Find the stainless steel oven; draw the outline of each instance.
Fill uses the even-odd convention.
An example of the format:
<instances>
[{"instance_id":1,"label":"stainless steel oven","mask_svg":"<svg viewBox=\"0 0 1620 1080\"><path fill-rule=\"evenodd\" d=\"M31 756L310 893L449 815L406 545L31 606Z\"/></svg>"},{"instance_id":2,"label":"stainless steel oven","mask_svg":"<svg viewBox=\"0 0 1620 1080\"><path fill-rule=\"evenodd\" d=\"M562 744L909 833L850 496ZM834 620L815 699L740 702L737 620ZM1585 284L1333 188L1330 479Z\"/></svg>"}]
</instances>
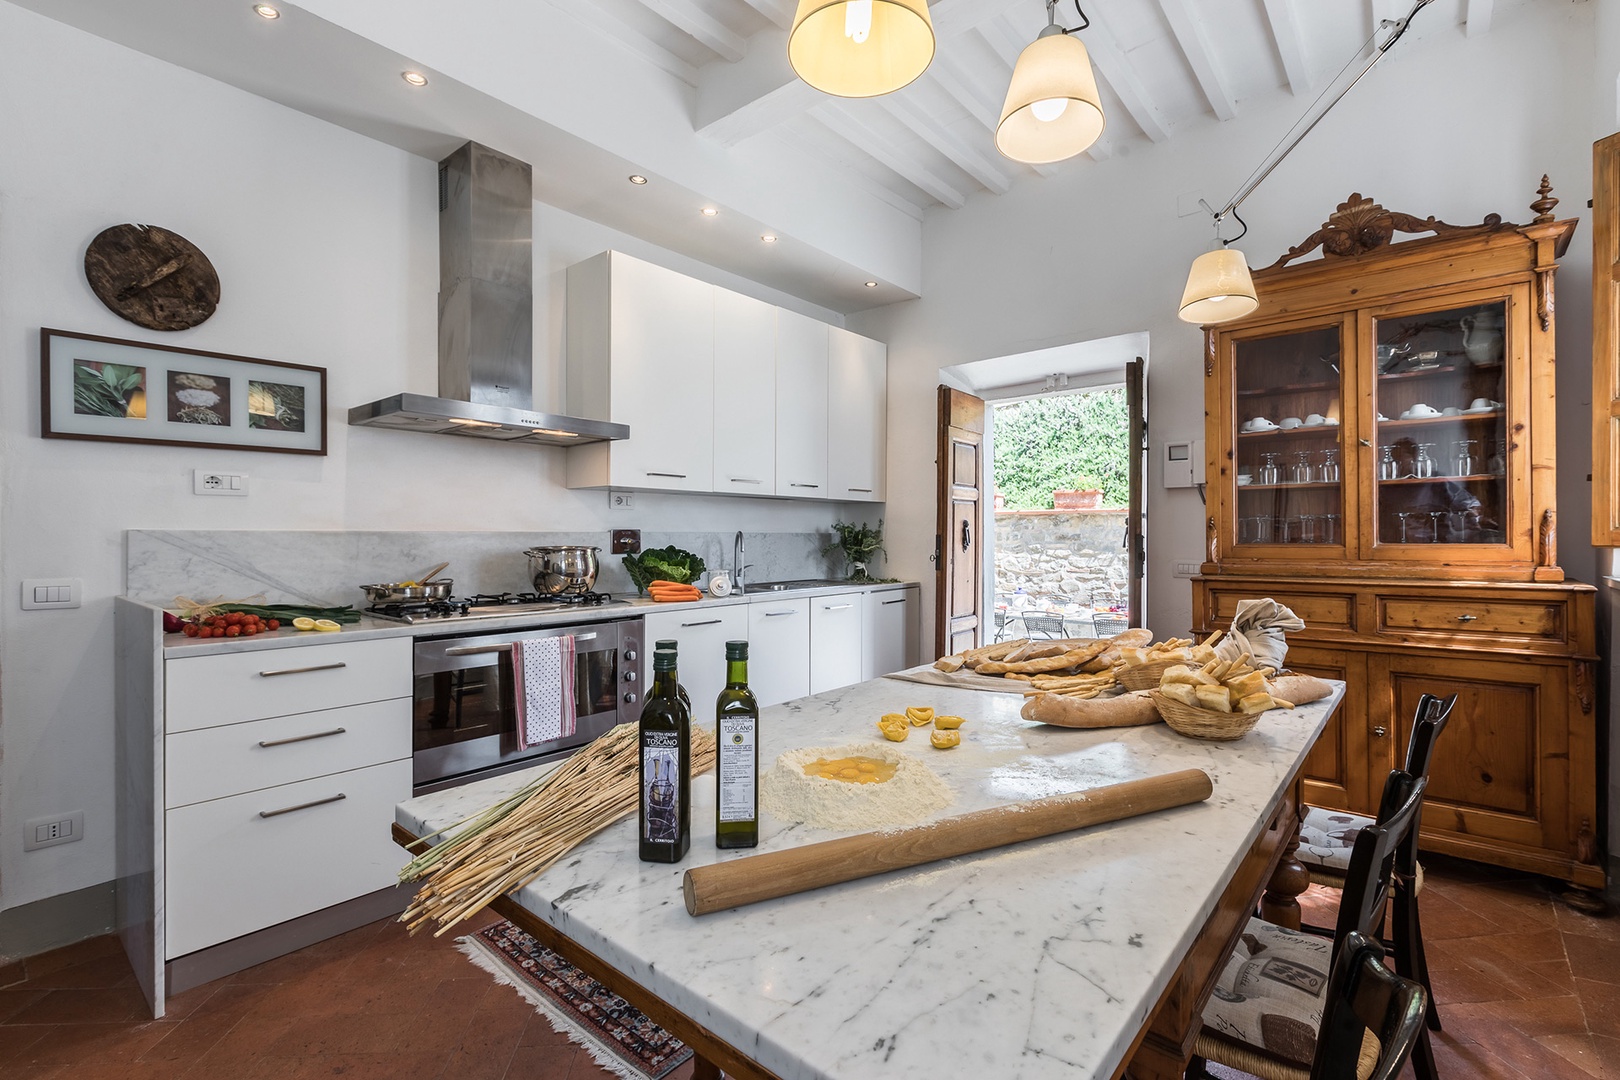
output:
<instances>
[{"instance_id":1,"label":"stainless steel oven","mask_svg":"<svg viewBox=\"0 0 1620 1080\"><path fill-rule=\"evenodd\" d=\"M413 775L417 795L565 756L619 723L634 720L639 714L642 619L634 618L571 625L475 634L469 632L416 639L414 653L413 728ZM573 735L522 749L518 746L512 652L514 642L547 637L573 637L575 652L576 731Z\"/></svg>"}]
</instances>

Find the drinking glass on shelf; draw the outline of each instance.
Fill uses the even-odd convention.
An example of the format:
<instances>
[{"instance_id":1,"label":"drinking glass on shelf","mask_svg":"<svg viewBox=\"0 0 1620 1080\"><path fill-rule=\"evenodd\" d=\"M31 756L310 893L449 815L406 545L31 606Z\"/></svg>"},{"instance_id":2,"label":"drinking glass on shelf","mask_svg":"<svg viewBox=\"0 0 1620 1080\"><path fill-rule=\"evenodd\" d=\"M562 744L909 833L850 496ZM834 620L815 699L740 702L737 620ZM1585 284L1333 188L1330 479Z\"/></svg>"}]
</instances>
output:
<instances>
[{"instance_id":1,"label":"drinking glass on shelf","mask_svg":"<svg viewBox=\"0 0 1620 1080\"><path fill-rule=\"evenodd\" d=\"M1250 536L1250 542L1257 543L1268 543L1272 542L1274 532L1273 527L1273 519L1268 515L1258 515L1249 519L1251 523Z\"/></svg>"},{"instance_id":2,"label":"drinking glass on shelf","mask_svg":"<svg viewBox=\"0 0 1620 1080\"><path fill-rule=\"evenodd\" d=\"M1432 510L1428 512L1430 519L1430 528L1431 530L1429 538L1430 542L1438 542L1440 537L1440 525L1442 521L1446 516L1446 512L1442 510Z\"/></svg>"},{"instance_id":3,"label":"drinking glass on shelf","mask_svg":"<svg viewBox=\"0 0 1620 1080\"><path fill-rule=\"evenodd\" d=\"M1340 539L1341 516L1337 514L1327 514L1320 517L1319 542L1327 544L1338 544Z\"/></svg>"},{"instance_id":4,"label":"drinking glass on shelf","mask_svg":"<svg viewBox=\"0 0 1620 1080\"><path fill-rule=\"evenodd\" d=\"M1313 481L1313 471L1310 461L1310 452L1306 450L1294 451L1293 462L1290 472L1290 482L1296 484L1307 484Z\"/></svg>"},{"instance_id":5,"label":"drinking glass on shelf","mask_svg":"<svg viewBox=\"0 0 1620 1080\"><path fill-rule=\"evenodd\" d=\"M1420 478L1432 478L1436 475L1435 461L1430 453L1436 446L1432 443L1419 444L1417 456L1413 464L1413 476Z\"/></svg>"},{"instance_id":6,"label":"drinking glass on shelf","mask_svg":"<svg viewBox=\"0 0 1620 1080\"><path fill-rule=\"evenodd\" d=\"M1300 530L1298 538L1299 542L1313 544L1319 542L1319 529L1320 515L1300 515L1299 522Z\"/></svg>"},{"instance_id":7,"label":"drinking glass on shelf","mask_svg":"<svg viewBox=\"0 0 1620 1080\"><path fill-rule=\"evenodd\" d=\"M1275 485L1281 483L1282 473L1279 453L1272 452L1262 454L1262 465L1258 471L1256 478L1256 482L1261 485Z\"/></svg>"},{"instance_id":8,"label":"drinking glass on shelf","mask_svg":"<svg viewBox=\"0 0 1620 1080\"><path fill-rule=\"evenodd\" d=\"M1378 479L1383 480L1392 480L1400 478L1400 466L1394 455L1394 445L1385 445L1382 449L1382 456L1378 469Z\"/></svg>"},{"instance_id":9,"label":"drinking glass on shelf","mask_svg":"<svg viewBox=\"0 0 1620 1080\"><path fill-rule=\"evenodd\" d=\"M1317 477L1320 481L1328 483L1337 483L1341 478L1339 459L1339 451L1336 447L1320 450L1317 468Z\"/></svg>"},{"instance_id":10,"label":"drinking glass on shelf","mask_svg":"<svg viewBox=\"0 0 1620 1080\"><path fill-rule=\"evenodd\" d=\"M1454 463L1454 475L1460 477L1472 476L1478 469L1479 461L1477 455L1477 440L1466 439L1456 442L1456 455Z\"/></svg>"},{"instance_id":11,"label":"drinking glass on shelf","mask_svg":"<svg viewBox=\"0 0 1620 1080\"><path fill-rule=\"evenodd\" d=\"M1400 543L1411 543L1419 540L1423 525L1428 517L1428 513L1420 511L1400 511L1398 515L1400 527Z\"/></svg>"}]
</instances>

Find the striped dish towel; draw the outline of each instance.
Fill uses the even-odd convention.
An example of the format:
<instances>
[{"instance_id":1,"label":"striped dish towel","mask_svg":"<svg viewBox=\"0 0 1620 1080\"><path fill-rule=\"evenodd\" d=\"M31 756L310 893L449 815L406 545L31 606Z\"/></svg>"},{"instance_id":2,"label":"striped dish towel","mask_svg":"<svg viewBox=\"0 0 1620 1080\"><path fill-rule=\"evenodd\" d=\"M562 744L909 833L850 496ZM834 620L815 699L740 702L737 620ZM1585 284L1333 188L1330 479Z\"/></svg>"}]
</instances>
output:
<instances>
[{"instance_id":1,"label":"striped dish towel","mask_svg":"<svg viewBox=\"0 0 1620 1080\"><path fill-rule=\"evenodd\" d=\"M513 643L512 663L514 675L518 746L523 749L575 735L576 729L575 668L575 642L571 635L517 641Z\"/></svg>"}]
</instances>

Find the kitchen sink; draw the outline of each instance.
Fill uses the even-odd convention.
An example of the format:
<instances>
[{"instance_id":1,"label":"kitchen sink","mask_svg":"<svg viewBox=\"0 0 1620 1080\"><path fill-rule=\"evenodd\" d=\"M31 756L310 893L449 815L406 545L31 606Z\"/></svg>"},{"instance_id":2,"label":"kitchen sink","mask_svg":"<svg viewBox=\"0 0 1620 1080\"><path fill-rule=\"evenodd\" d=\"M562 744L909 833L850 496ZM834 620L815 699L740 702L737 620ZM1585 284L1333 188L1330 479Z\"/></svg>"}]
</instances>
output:
<instances>
[{"instance_id":1,"label":"kitchen sink","mask_svg":"<svg viewBox=\"0 0 1620 1080\"><path fill-rule=\"evenodd\" d=\"M820 579L796 579L790 580L746 583L745 592L783 591L814 588L820 588L850 585L847 581Z\"/></svg>"}]
</instances>

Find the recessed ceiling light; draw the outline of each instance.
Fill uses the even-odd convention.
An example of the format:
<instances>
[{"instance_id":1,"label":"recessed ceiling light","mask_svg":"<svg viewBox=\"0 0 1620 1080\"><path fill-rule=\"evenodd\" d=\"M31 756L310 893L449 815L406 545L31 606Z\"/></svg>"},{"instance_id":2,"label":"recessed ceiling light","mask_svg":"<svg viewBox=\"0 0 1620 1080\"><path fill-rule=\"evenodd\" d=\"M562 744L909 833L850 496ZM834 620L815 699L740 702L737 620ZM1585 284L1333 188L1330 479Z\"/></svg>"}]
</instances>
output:
<instances>
[{"instance_id":1,"label":"recessed ceiling light","mask_svg":"<svg viewBox=\"0 0 1620 1080\"><path fill-rule=\"evenodd\" d=\"M700 211L701 214L706 217L714 217L718 215L719 211L716 207L703 207Z\"/></svg>"},{"instance_id":2,"label":"recessed ceiling light","mask_svg":"<svg viewBox=\"0 0 1620 1080\"><path fill-rule=\"evenodd\" d=\"M645 176L638 174L631 174L628 178L632 184L641 185L645 185L649 182Z\"/></svg>"},{"instance_id":3,"label":"recessed ceiling light","mask_svg":"<svg viewBox=\"0 0 1620 1080\"><path fill-rule=\"evenodd\" d=\"M775 234L766 233L761 235L762 242L767 243L773 243L777 242L778 238Z\"/></svg>"},{"instance_id":4,"label":"recessed ceiling light","mask_svg":"<svg viewBox=\"0 0 1620 1080\"><path fill-rule=\"evenodd\" d=\"M428 81L427 76L415 71L405 71L400 74L407 83L415 87L422 87L426 85Z\"/></svg>"},{"instance_id":5,"label":"recessed ceiling light","mask_svg":"<svg viewBox=\"0 0 1620 1080\"><path fill-rule=\"evenodd\" d=\"M252 9L254 13L267 20L274 20L279 18L281 13L277 8L269 4L260 3L253 5Z\"/></svg>"},{"instance_id":6,"label":"recessed ceiling light","mask_svg":"<svg viewBox=\"0 0 1620 1080\"><path fill-rule=\"evenodd\" d=\"M870 288L876 288L879 284L875 281L869 280L864 283L865 287Z\"/></svg>"}]
</instances>

